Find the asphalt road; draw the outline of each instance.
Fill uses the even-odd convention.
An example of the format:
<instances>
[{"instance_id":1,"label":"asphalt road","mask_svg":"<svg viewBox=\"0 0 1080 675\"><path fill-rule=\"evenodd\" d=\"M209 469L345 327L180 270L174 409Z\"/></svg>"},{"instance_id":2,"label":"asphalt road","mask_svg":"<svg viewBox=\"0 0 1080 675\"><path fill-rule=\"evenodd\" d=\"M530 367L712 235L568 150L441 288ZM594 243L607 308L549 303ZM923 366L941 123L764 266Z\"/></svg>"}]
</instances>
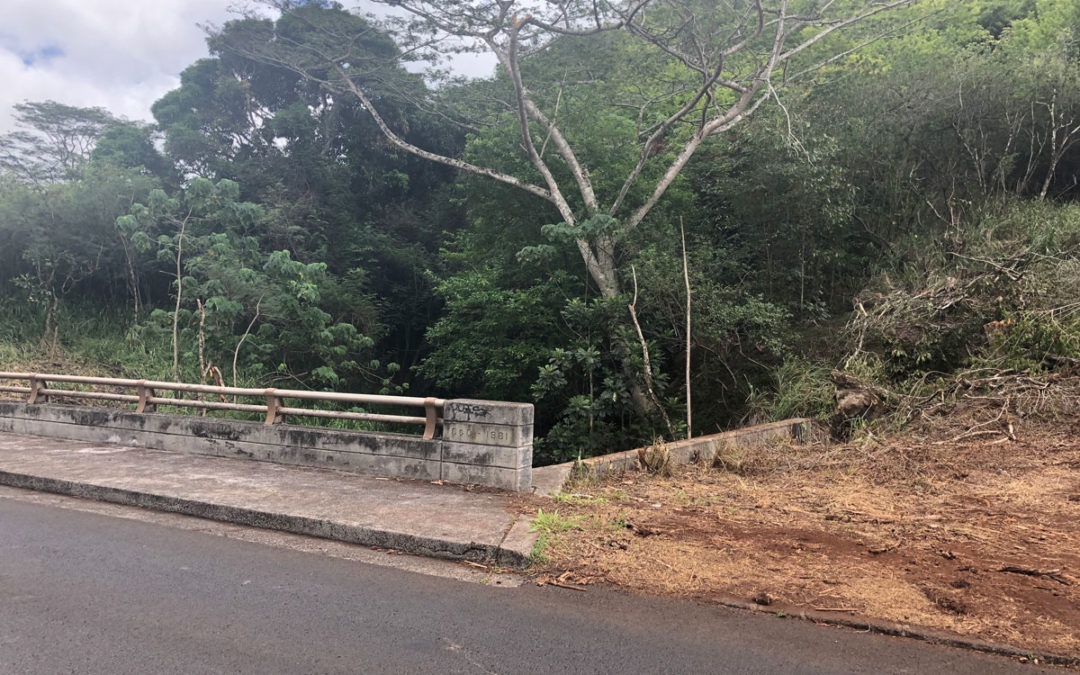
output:
<instances>
[{"instance_id":1,"label":"asphalt road","mask_svg":"<svg viewBox=\"0 0 1080 675\"><path fill-rule=\"evenodd\" d=\"M1040 669L1005 659L911 641L677 601L641 598L597 589L581 592L526 584L516 588L500 588L238 540L197 531L9 499L0 499L0 671L11 674L124 673L733 673L1035 673Z\"/></svg>"}]
</instances>

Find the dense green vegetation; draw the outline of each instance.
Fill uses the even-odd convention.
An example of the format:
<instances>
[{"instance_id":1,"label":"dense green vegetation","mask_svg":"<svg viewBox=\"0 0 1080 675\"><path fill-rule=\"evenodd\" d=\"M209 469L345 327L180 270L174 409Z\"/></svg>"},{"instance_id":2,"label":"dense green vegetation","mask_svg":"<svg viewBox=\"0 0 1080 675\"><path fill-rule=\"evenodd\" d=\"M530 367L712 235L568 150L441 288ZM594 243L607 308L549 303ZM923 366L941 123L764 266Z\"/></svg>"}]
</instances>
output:
<instances>
[{"instance_id":1,"label":"dense green vegetation","mask_svg":"<svg viewBox=\"0 0 1080 675\"><path fill-rule=\"evenodd\" d=\"M686 282L691 288L690 370L694 434L708 433L750 419L832 413L828 372L836 366L886 386L979 366L1046 371L1080 358L1080 206L1075 205L1080 167L1080 7L1070 0L928 0L871 16L793 56L760 92L752 115L698 138L694 120L739 105L738 90L718 88L694 102L694 63L671 58L679 44L658 39L675 18L694 12L701 35L717 40L740 17L692 0L663 2L637 35L623 30L560 38L486 80L428 82L408 69L408 38L330 5L298 2L275 21L250 16L228 24L208 39L212 55L185 69L180 86L153 105L154 126L132 124L103 111L47 102L18 105L19 131L0 138L0 359L75 357L123 373L204 380L532 401L537 405L540 462L607 452L686 432ZM516 75L557 131L536 122L524 139L514 100ZM531 191L410 153L404 144L540 187ZM722 68L723 78L750 82L761 61L741 51ZM653 189L690 142L696 150L653 205ZM582 165L590 190L567 190L563 205L537 194L553 184L581 187L574 163ZM322 57L348 44L348 74ZM552 173L545 177L527 151L530 144ZM693 115L663 122L685 104ZM793 45L822 29L806 26Z\"/></svg>"}]
</instances>

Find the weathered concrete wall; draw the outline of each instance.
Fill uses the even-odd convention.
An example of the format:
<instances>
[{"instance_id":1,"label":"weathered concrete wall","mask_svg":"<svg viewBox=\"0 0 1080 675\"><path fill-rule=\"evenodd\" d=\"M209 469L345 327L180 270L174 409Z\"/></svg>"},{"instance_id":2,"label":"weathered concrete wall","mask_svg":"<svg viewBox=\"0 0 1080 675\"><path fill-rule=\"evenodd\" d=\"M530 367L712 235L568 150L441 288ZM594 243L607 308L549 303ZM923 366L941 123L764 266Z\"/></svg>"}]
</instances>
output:
<instances>
[{"instance_id":1,"label":"weathered concrete wall","mask_svg":"<svg viewBox=\"0 0 1080 675\"><path fill-rule=\"evenodd\" d=\"M747 448L778 443L787 440L808 438L810 431L810 420L802 418L796 418L778 422L762 424L721 433L677 441L666 444L672 462L676 464L686 464L699 461L711 463L718 453L729 447ZM584 467L590 471L599 474L614 470L626 470L636 468L638 461L638 449L601 456L583 460Z\"/></svg>"},{"instance_id":2,"label":"weathered concrete wall","mask_svg":"<svg viewBox=\"0 0 1080 675\"><path fill-rule=\"evenodd\" d=\"M108 443L194 454L259 460L295 465L335 469L370 475L477 484L511 490L528 490L531 484L533 406L529 405L480 401L448 401L444 413L444 437L430 440L403 434L343 431L322 428L275 425L200 417L126 412L109 409L0 401L0 431L96 443Z\"/></svg>"},{"instance_id":3,"label":"weathered concrete wall","mask_svg":"<svg viewBox=\"0 0 1080 675\"><path fill-rule=\"evenodd\" d=\"M718 454L728 448L749 448L789 441L809 439L811 421L802 417L758 425L711 435L673 442L666 444L672 462L676 464L686 464L699 461L712 462ZM574 470L584 471L596 475L637 469L639 460L639 450L635 449L562 464L542 467L534 470L534 489L539 494L548 495L560 492Z\"/></svg>"}]
</instances>

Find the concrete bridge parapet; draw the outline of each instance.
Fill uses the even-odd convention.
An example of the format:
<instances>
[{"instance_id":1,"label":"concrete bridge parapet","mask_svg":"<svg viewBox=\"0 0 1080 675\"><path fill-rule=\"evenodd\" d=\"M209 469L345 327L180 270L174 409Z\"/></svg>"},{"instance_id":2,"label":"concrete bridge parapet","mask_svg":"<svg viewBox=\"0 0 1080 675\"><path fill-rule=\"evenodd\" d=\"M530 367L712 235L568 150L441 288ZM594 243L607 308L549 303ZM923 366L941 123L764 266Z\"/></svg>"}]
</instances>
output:
<instances>
[{"instance_id":1,"label":"concrete bridge parapet","mask_svg":"<svg viewBox=\"0 0 1080 675\"><path fill-rule=\"evenodd\" d=\"M530 404L508 403L460 399L446 401L443 412L442 456L444 480L459 483L479 483L517 491L528 490L531 486L531 477L534 407Z\"/></svg>"},{"instance_id":2,"label":"concrete bridge parapet","mask_svg":"<svg viewBox=\"0 0 1080 675\"><path fill-rule=\"evenodd\" d=\"M0 401L0 431L93 443L106 443L193 454L259 460L292 465L334 469L367 475L480 485L523 492L531 488L533 425L533 405L471 400L447 400L444 405L441 437L428 439L406 434L352 431L284 424L266 425L261 423L192 416L129 412L116 409Z\"/></svg>"}]
</instances>

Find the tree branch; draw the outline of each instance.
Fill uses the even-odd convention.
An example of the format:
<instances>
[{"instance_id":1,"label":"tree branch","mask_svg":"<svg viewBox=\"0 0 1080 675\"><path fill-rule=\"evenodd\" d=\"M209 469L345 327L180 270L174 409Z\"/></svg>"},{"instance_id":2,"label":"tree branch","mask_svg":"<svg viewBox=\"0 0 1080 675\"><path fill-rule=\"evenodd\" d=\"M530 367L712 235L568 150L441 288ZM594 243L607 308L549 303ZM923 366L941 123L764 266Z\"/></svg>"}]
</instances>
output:
<instances>
[{"instance_id":1,"label":"tree branch","mask_svg":"<svg viewBox=\"0 0 1080 675\"><path fill-rule=\"evenodd\" d=\"M628 308L642 349L643 359L643 378L645 382L647 393L651 401L659 411L665 423L671 438L675 440L675 434L668 415L654 391L650 357L647 343L644 337L636 312L636 306L638 294L636 271L631 264L633 283L633 299Z\"/></svg>"},{"instance_id":2,"label":"tree branch","mask_svg":"<svg viewBox=\"0 0 1080 675\"><path fill-rule=\"evenodd\" d=\"M552 193L542 188L507 174L422 149L401 138L389 127L365 92L352 81L347 72L340 64L335 63L334 67L339 74L349 92L358 98L388 141L400 149L425 159L446 165L478 175L482 175L518 188L558 205Z\"/></svg>"}]
</instances>

